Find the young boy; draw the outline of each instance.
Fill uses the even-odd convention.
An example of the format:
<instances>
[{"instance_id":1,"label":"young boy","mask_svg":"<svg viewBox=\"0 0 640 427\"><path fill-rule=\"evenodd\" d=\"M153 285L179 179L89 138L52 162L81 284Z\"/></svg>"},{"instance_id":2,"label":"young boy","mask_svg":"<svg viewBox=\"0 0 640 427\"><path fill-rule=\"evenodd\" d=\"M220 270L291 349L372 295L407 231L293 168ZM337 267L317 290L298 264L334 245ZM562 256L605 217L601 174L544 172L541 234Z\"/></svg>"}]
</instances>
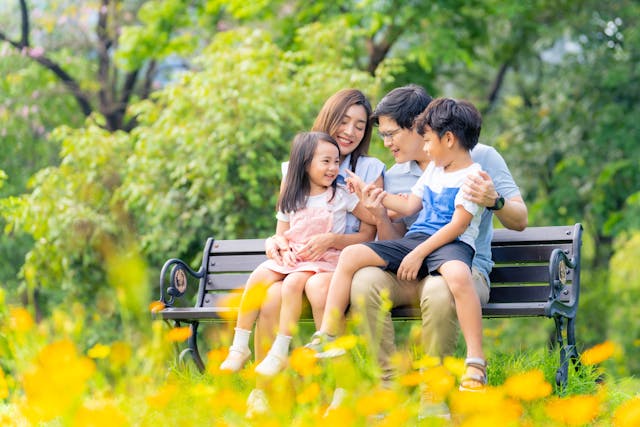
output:
<instances>
[{"instance_id":1,"label":"young boy","mask_svg":"<svg viewBox=\"0 0 640 427\"><path fill-rule=\"evenodd\" d=\"M458 318L467 346L467 371L461 385L462 390L486 384L486 364L482 347L481 305L471 280L471 265L474 253L474 245L483 208L463 198L460 189L468 175L478 173L482 168L471 160L470 150L477 144L481 127L481 116L473 105L465 101L441 98L431 102L426 110L416 118L415 128L425 142L424 148L431 160L424 173L413 188L409 198L388 194L379 189L371 190L370 197L378 197L386 208L407 216L420 211L420 215L402 239L381 241L349 246L342 252L331 283L322 323L310 346L317 349L327 336L335 335L349 301L350 286L354 273L364 266L378 266L397 273L400 280L414 280L436 271L442 275L454 296ZM354 177L352 183L362 189L365 185Z\"/></svg>"}]
</instances>

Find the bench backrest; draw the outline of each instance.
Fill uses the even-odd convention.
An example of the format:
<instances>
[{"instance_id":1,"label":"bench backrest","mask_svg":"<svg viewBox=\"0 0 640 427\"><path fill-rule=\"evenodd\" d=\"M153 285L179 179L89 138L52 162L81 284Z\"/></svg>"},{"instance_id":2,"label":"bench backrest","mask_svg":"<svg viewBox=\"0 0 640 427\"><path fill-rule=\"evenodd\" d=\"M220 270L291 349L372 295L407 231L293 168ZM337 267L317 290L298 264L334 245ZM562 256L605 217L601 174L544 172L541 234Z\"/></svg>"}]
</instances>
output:
<instances>
[{"instance_id":1,"label":"bench backrest","mask_svg":"<svg viewBox=\"0 0 640 427\"><path fill-rule=\"evenodd\" d=\"M495 265L491 273L491 294L489 302L483 306L483 315L487 317L518 316L539 316L546 315L545 308L549 302L550 288L550 256L555 249L559 249L579 265L581 238L581 224L569 226L530 227L521 232L504 229L495 230L492 242L492 254ZM220 304L220 298L227 295L230 291L242 288L246 282L249 275L261 262L267 259L264 250L264 239L218 240L210 238L205 246L203 257L203 267L206 273L200 285L197 306L204 307L214 307ZM561 292L560 300L568 304L573 303L577 298L579 287L579 268L574 270L568 269L565 283ZM419 313L412 307L399 307L394 310L394 316L418 317Z\"/></svg>"}]
</instances>

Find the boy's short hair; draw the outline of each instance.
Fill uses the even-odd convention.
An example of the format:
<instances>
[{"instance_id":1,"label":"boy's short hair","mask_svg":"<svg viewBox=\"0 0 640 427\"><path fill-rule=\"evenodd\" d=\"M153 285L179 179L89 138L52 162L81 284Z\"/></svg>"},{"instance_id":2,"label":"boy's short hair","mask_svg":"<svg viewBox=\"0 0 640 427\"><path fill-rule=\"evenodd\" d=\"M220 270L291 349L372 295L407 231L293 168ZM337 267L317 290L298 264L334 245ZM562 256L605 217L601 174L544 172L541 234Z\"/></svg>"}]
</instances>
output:
<instances>
[{"instance_id":1,"label":"boy's short hair","mask_svg":"<svg viewBox=\"0 0 640 427\"><path fill-rule=\"evenodd\" d=\"M381 99L373 112L371 118L377 126L380 117L383 116L391 118L402 128L411 129L413 125L415 118L426 109L432 99L423 87L413 84L393 89Z\"/></svg>"},{"instance_id":2,"label":"boy's short hair","mask_svg":"<svg viewBox=\"0 0 640 427\"><path fill-rule=\"evenodd\" d=\"M482 121L481 115L473 104L464 100L457 100L449 98L437 98L431 102L424 112L419 115L415 120L416 131L423 136L425 132L425 127L428 126L441 137L448 131L452 132L456 137L462 146L468 150L473 149L478 141L481 129Z\"/></svg>"}]
</instances>

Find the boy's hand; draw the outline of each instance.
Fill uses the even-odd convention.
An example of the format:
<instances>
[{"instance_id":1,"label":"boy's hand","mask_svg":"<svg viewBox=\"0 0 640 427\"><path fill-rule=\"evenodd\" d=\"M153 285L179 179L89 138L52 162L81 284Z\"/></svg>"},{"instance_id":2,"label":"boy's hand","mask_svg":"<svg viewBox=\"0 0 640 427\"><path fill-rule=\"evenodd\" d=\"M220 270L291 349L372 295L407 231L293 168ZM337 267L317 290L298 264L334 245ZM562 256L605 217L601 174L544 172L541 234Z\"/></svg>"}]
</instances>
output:
<instances>
[{"instance_id":1,"label":"boy's hand","mask_svg":"<svg viewBox=\"0 0 640 427\"><path fill-rule=\"evenodd\" d=\"M401 280L415 280L421 267L424 260L424 257L418 254L413 250L406 255L402 261L400 265L397 273L397 277Z\"/></svg>"}]
</instances>

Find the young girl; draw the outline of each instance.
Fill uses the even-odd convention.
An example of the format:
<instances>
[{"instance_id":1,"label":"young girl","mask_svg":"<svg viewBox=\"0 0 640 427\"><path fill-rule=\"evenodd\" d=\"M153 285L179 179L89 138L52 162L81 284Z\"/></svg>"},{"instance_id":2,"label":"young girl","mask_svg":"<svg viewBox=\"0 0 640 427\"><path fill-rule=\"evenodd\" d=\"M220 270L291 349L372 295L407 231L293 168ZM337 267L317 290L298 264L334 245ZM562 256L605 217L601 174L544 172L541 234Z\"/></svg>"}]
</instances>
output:
<instances>
[{"instance_id":1,"label":"young girl","mask_svg":"<svg viewBox=\"0 0 640 427\"><path fill-rule=\"evenodd\" d=\"M287 242L287 246L277 245L267 245L270 259L261 264L250 276L245 288L240 306L234 338L227 357L220 367L224 370L239 371L251 355L248 343L252 328L257 316L257 311L247 309L246 297L253 287L282 281L282 301L279 330L273 345L266 358L256 368L256 372L265 375L273 375L283 368L287 357L293 327L299 319L302 306L302 294L308 278L317 273L334 271L341 251L331 248L311 261L304 261L299 256L299 252L311 237L320 233L344 233L347 211L362 216L364 208L359 207L357 198L336 182L340 164L338 143L328 134L321 132L305 132L297 135L293 142L288 170L278 204L276 239Z\"/></svg>"}]
</instances>

